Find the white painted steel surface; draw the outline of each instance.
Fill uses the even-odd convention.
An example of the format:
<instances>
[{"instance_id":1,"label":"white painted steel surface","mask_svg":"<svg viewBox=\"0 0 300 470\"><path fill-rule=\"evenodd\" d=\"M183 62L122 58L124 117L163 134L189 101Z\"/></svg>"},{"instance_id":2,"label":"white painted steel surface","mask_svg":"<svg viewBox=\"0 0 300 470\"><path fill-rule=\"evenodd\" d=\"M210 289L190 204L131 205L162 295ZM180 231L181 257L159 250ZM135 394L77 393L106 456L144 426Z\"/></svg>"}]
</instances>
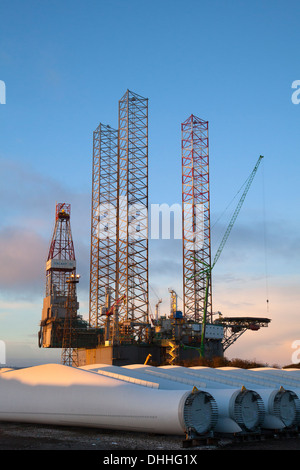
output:
<instances>
[{"instance_id":1,"label":"white painted steel surface","mask_svg":"<svg viewBox=\"0 0 300 470\"><path fill-rule=\"evenodd\" d=\"M159 373L171 377L175 380L179 380L191 383L192 381L195 386L206 383L206 388L216 400L219 408L223 414L233 419L240 427L244 431L254 431L259 429L262 425L266 416L264 403L260 393L253 389L245 389L244 385L230 383L226 381L222 382L215 381L209 376L201 377L196 374L189 373L190 368L178 366L162 366L157 368ZM155 369L153 369L152 373L155 375Z\"/></svg>"},{"instance_id":2,"label":"white painted steel surface","mask_svg":"<svg viewBox=\"0 0 300 470\"><path fill-rule=\"evenodd\" d=\"M232 388L232 389L221 387L210 388L210 382L199 380L195 376L188 378L173 374L168 370L162 367L155 367L148 365L135 364L133 365L120 367L102 364L98 364L93 366L85 366L85 368L102 374L115 373L121 379L122 375L125 382L129 377L159 384L159 388L172 390L177 389L190 389L195 386L198 390L205 391L211 395L216 402L218 410L218 421L214 431L228 433L241 432L247 430L253 430L260 426L264 415L263 405L260 397L256 392Z\"/></svg>"},{"instance_id":3,"label":"white painted steel surface","mask_svg":"<svg viewBox=\"0 0 300 470\"><path fill-rule=\"evenodd\" d=\"M83 426L166 434L184 434L187 426L197 429L203 410L201 397L186 390L160 390L125 382L83 370L57 364L47 364L0 374L0 421L9 421Z\"/></svg>"},{"instance_id":4,"label":"white painted steel surface","mask_svg":"<svg viewBox=\"0 0 300 470\"><path fill-rule=\"evenodd\" d=\"M198 386L205 386L215 398L219 408L221 403L216 396L216 390L221 389L221 402L225 400L224 390L238 388L240 392L240 398L232 398L228 403L228 416L235 419L243 430L253 430L259 427L270 429L281 429L294 422L295 418L295 407L284 401L292 394L276 390L265 389L262 387L255 387L244 380L242 381L238 379L233 380L230 374L216 373L218 369L214 369L206 367L187 368L178 366L161 366L163 367L153 368L148 367L148 374L154 376L158 375L171 378L176 381L188 383ZM242 387L247 388L247 393L242 394ZM264 405L264 410L262 410L259 401L262 401ZM128 366L131 367L144 367L142 366ZM280 397L281 403L277 405Z\"/></svg>"},{"instance_id":5,"label":"white painted steel surface","mask_svg":"<svg viewBox=\"0 0 300 470\"><path fill-rule=\"evenodd\" d=\"M181 384L178 386L174 381L156 377L152 377L138 370L133 370L118 366L103 364L99 364L95 365L83 366L82 369L102 375L102 376L114 378L129 383L135 383L144 387L157 388L164 390L185 390L191 392L194 386L193 384ZM193 411L195 422L197 419L197 430L198 434L206 434L215 429L218 419L218 411L217 404L213 396L207 390L197 390L198 398L194 400L190 407L195 411ZM229 429L234 429L236 433L240 431L240 429L232 423Z\"/></svg>"},{"instance_id":6,"label":"white painted steel surface","mask_svg":"<svg viewBox=\"0 0 300 470\"><path fill-rule=\"evenodd\" d=\"M298 426L300 418L300 401L295 387L291 387L292 383L289 380L289 387L283 387L283 380L274 378L270 376L264 376L246 369L233 368L229 367L223 368L193 367L189 368L188 374L195 373L203 380L205 379L221 383L225 386L243 386L258 391L264 402L266 413L266 418L262 427L280 427L278 422L276 423L275 417L281 421L281 427Z\"/></svg>"},{"instance_id":7,"label":"white painted steel surface","mask_svg":"<svg viewBox=\"0 0 300 470\"><path fill-rule=\"evenodd\" d=\"M222 368L166 366L160 367L136 364L121 367L104 364L97 364L78 368L74 368L57 364L47 364L19 370L3 369L0 375L0 420L7 421L43 423L59 425L72 425L179 435L191 432L202 436L214 431L226 433L251 432L264 428L278 429L299 424L299 415L300 373L296 371L285 371L269 368L254 370L249 370L234 368Z\"/></svg>"}]
</instances>

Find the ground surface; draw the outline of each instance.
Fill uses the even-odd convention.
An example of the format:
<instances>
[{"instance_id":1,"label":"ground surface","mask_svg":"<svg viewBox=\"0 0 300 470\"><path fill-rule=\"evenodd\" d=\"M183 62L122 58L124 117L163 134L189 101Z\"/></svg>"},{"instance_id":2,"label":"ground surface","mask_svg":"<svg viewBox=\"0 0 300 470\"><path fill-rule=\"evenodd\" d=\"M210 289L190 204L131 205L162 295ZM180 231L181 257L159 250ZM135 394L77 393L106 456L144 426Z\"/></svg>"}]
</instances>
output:
<instances>
[{"instance_id":1,"label":"ground surface","mask_svg":"<svg viewBox=\"0 0 300 470\"><path fill-rule=\"evenodd\" d=\"M114 431L98 429L90 429L70 427L57 427L45 425L10 423L0 422L0 450L87 450L110 451L123 451L150 450L163 451L167 450L178 451L185 451L183 444L184 440L184 436L164 436L139 433ZM204 450L300 450L300 437L280 438L272 438L268 439L238 443L228 439L222 439L215 443L200 443L195 446L188 449L189 451L198 453Z\"/></svg>"}]
</instances>

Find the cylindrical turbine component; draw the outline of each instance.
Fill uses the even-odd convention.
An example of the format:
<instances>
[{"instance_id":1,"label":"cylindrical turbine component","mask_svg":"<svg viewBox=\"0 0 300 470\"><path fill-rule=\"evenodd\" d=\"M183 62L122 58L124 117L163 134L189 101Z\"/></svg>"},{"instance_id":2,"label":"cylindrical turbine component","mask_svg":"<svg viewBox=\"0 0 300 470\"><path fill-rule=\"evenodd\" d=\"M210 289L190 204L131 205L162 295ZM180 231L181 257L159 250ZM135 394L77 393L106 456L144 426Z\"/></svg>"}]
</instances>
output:
<instances>
[{"instance_id":1,"label":"cylindrical turbine component","mask_svg":"<svg viewBox=\"0 0 300 470\"><path fill-rule=\"evenodd\" d=\"M280 383L285 386L291 387L292 389L296 388L300 389L300 370L286 369L281 369L269 368L265 367L265 368L250 369L246 371L250 376L254 376L257 377L265 379L263 380L273 381L276 383ZM237 368L236 370L241 370Z\"/></svg>"},{"instance_id":2,"label":"cylindrical turbine component","mask_svg":"<svg viewBox=\"0 0 300 470\"><path fill-rule=\"evenodd\" d=\"M184 412L184 418L187 429L198 434L207 434L215 428L218 420L218 410L216 402L213 396L207 391L197 389L190 385L183 384L181 387L175 386L173 381L161 379L157 380L137 371L113 365L99 364L100 365L84 366L81 368L105 377L109 377L117 380L150 388L158 388L162 390L179 390L186 391L190 393L186 401Z\"/></svg>"},{"instance_id":3,"label":"cylindrical turbine component","mask_svg":"<svg viewBox=\"0 0 300 470\"><path fill-rule=\"evenodd\" d=\"M120 369L126 369L136 374L136 371L142 372L144 377L151 377L152 381L160 383L164 387L169 385L164 381L173 382L173 387L180 389L189 386L194 386L201 390L204 389L212 395L216 401L219 413L218 423L215 430L226 433L257 430L261 425L263 421L265 413L263 402L259 394L255 391L232 387L232 388L221 386L211 387L211 383L205 380L198 379L194 376L189 378L180 372L181 367L161 367L143 366L138 365L125 366Z\"/></svg>"},{"instance_id":4,"label":"cylindrical turbine component","mask_svg":"<svg viewBox=\"0 0 300 470\"><path fill-rule=\"evenodd\" d=\"M243 388L237 390L229 389L215 389L209 388L209 390L216 400L221 417L227 415L236 422L242 431L247 431L251 432L259 430L262 424L265 414L264 404L260 396L256 391Z\"/></svg>"},{"instance_id":5,"label":"cylindrical turbine component","mask_svg":"<svg viewBox=\"0 0 300 470\"><path fill-rule=\"evenodd\" d=\"M184 409L184 417L185 429L187 433L202 435L207 434L215 428L218 420L218 411L216 401L208 392L193 389L192 393L187 393Z\"/></svg>"},{"instance_id":6,"label":"cylindrical turbine component","mask_svg":"<svg viewBox=\"0 0 300 470\"><path fill-rule=\"evenodd\" d=\"M244 369L234 368L219 368L215 369L211 368L192 367L187 369L186 374L196 373L201 379L211 380L229 386L243 386L257 390L264 402L266 414L263 427L270 428L291 427L299 424L300 416L300 403L299 398L294 390L287 390L282 387L283 383L279 380L269 379L263 376Z\"/></svg>"},{"instance_id":7,"label":"cylindrical turbine component","mask_svg":"<svg viewBox=\"0 0 300 470\"><path fill-rule=\"evenodd\" d=\"M299 369L279 369L264 367L260 368L250 369L246 371L250 379L253 375L255 378L259 378L282 387L289 392L290 398L285 397L276 404L280 408L281 412L284 416L283 420L287 426L300 425L300 378ZM295 405L291 411L292 406L292 402ZM241 369L233 369L238 371Z\"/></svg>"},{"instance_id":8,"label":"cylindrical turbine component","mask_svg":"<svg viewBox=\"0 0 300 470\"><path fill-rule=\"evenodd\" d=\"M299 398L294 391L288 390L280 389L276 394L274 398L274 403L273 407L275 415L279 417L288 428L294 426L299 425L300 421L300 409Z\"/></svg>"},{"instance_id":9,"label":"cylindrical turbine component","mask_svg":"<svg viewBox=\"0 0 300 470\"><path fill-rule=\"evenodd\" d=\"M196 391L178 390L159 390L130 383L71 367L58 364L48 364L9 372L0 375L0 421L11 421L81 426L155 433L181 435L190 431L201 434L207 425L206 421L209 407L212 402L204 400L209 396Z\"/></svg>"},{"instance_id":10,"label":"cylindrical turbine component","mask_svg":"<svg viewBox=\"0 0 300 470\"><path fill-rule=\"evenodd\" d=\"M283 370L268 368L246 369L237 368L231 367L225 367L217 369L224 373L224 370L228 374L235 374L242 375L249 378L253 381L257 381L257 383L274 384L277 386L282 386L293 389L296 388L300 389L300 375L295 374L295 372L287 372Z\"/></svg>"},{"instance_id":11,"label":"cylindrical turbine component","mask_svg":"<svg viewBox=\"0 0 300 470\"><path fill-rule=\"evenodd\" d=\"M218 373L219 369L215 369L206 367L198 367L188 368L177 366L165 366L157 368L175 376L185 377L189 380L198 380L205 381L211 392L214 396L212 389L216 388L229 389L236 387L246 388L257 394L263 402L265 411L263 420L261 423L261 428L274 429L280 429L290 425L290 422L296 420L295 411L293 404L294 402L284 408L277 405L275 410L274 406L286 397L288 397L294 401L295 396L291 398L291 392L282 391L269 389L268 388L264 389L261 382L258 387L252 383L242 380L236 376L233 378L230 373L222 374L222 371ZM280 419L278 415L278 410L282 411L282 416Z\"/></svg>"}]
</instances>

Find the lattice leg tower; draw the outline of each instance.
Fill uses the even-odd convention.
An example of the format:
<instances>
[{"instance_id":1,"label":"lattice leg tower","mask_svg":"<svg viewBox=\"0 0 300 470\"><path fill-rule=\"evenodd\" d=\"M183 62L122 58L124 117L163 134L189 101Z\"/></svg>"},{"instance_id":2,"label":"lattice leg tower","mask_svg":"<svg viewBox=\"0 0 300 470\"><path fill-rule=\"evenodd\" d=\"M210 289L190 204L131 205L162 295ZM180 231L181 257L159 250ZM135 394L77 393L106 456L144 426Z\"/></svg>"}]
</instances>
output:
<instances>
[{"instance_id":1,"label":"lattice leg tower","mask_svg":"<svg viewBox=\"0 0 300 470\"><path fill-rule=\"evenodd\" d=\"M120 337L123 337L126 341L130 340L143 339L144 327L148 322L148 205L148 100L128 90L119 102L119 131L118 198L119 205L118 210L118 267L118 296L126 294L126 300L119 310L119 324L123 326Z\"/></svg>"},{"instance_id":2,"label":"lattice leg tower","mask_svg":"<svg viewBox=\"0 0 300 470\"><path fill-rule=\"evenodd\" d=\"M78 348L77 350L78 343L77 330L76 332L75 324L77 316L77 305L76 283L78 283L78 277L73 273L67 281L68 285L68 292L66 306L66 314L65 318L63 335L62 344L61 363L65 365L76 367L79 365L78 358Z\"/></svg>"},{"instance_id":3,"label":"lattice leg tower","mask_svg":"<svg viewBox=\"0 0 300 470\"><path fill-rule=\"evenodd\" d=\"M116 257L117 245L116 223L117 217L117 172L118 150L118 131L106 125L100 124L93 134L93 163L92 196L91 237L90 280L89 320L90 326L95 327L103 326L105 319L105 315L101 316L102 311L100 307L104 307L107 301L107 295L108 291L112 303L116 298L116 283L117 261Z\"/></svg>"},{"instance_id":4,"label":"lattice leg tower","mask_svg":"<svg viewBox=\"0 0 300 470\"><path fill-rule=\"evenodd\" d=\"M182 137L182 184L183 238L183 294L184 314L186 318L196 321L202 321L206 294L207 280L209 281L207 301L207 313L211 315L211 274L207 277L204 269L210 269L211 265L210 211L209 182L209 167L208 122L192 115L181 125Z\"/></svg>"}]
</instances>

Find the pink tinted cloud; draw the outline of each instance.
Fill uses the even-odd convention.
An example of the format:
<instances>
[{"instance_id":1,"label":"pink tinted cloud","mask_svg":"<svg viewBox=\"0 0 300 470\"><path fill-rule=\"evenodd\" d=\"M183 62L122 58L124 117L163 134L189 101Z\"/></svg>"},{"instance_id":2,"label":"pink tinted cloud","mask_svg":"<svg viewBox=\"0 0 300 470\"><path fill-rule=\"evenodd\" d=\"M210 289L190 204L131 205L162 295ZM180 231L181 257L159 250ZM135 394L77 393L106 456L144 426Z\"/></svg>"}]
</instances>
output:
<instances>
[{"instance_id":1,"label":"pink tinted cloud","mask_svg":"<svg viewBox=\"0 0 300 470\"><path fill-rule=\"evenodd\" d=\"M18 289L16 293L29 290L38 292L43 284L44 276L45 263L47 252L47 242L39 235L33 231L17 227L3 228L0 232L0 290L4 291Z\"/></svg>"},{"instance_id":2,"label":"pink tinted cloud","mask_svg":"<svg viewBox=\"0 0 300 470\"><path fill-rule=\"evenodd\" d=\"M273 365L285 366L292 363L294 351L293 344L300 339L300 329L298 325L300 295L298 287L298 276L291 275L285 279L278 277L271 277L269 281L268 308L266 302L267 298L263 280L252 281L248 279L242 286L237 283L229 287L226 283L218 285L215 289L215 310L220 310L224 316L243 316L266 317L271 320L268 327L255 331L247 331L231 346L225 352L225 356L230 359L237 358L252 360Z\"/></svg>"}]
</instances>

